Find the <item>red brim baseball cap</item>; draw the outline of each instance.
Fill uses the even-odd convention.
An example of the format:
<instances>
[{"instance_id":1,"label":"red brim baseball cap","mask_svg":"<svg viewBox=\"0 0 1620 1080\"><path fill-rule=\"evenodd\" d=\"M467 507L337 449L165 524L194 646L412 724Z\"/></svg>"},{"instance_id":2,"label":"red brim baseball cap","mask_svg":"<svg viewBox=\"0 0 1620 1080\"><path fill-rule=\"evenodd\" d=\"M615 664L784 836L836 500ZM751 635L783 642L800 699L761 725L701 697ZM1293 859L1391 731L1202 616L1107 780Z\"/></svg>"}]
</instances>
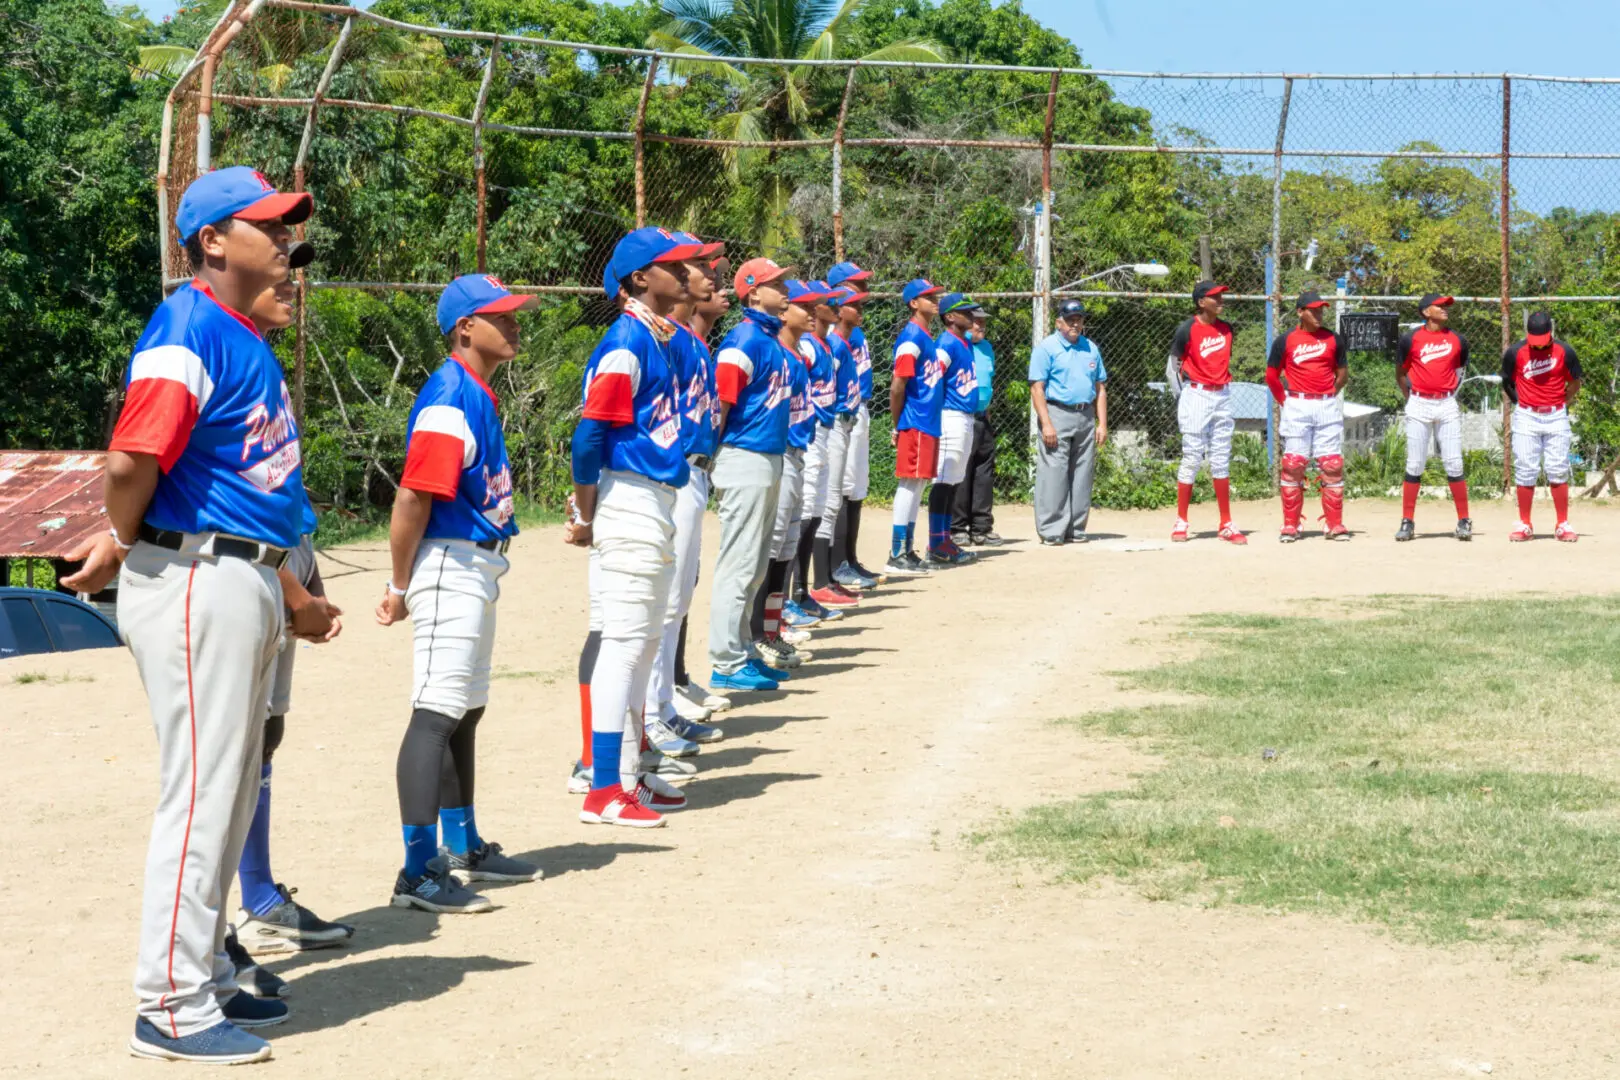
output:
<instances>
[{"instance_id":1,"label":"red brim baseball cap","mask_svg":"<svg viewBox=\"0 0 1620 1080\"><path fill-rule=\"evenodd\" d=\"M744 298L758 285L773 284L782 280L794 271L794 267L781 267L771 259L762 257L746 261L738 269L732 285L739 296Z\"/></svg>"},{"instance_id":2,"label":"red brim baseball cap","mask_svg":"<svg viewBox=\"0 0 1620 1080\"><path fill-rule=\"evenodd\" d=\"M510 294L499 298L475 309L475 314L494 314L514 311L523 309L533 306L538 303L539 297L531 294Z\"/></svg>"},{"instance_id":3,"label":"red brim baseball cap","mask_svg":"<svg viewBox=\"0 0 1620 1080\"><path fill-rule=\"evenodd\" d=\"M312 195L307 192L277 192L265 196L256 202L234 213L231 217L249 221L271 221L279 219L286 225L300 224L310 217L313 207Z\"/></svg>"},{"instance_id":4,"label":"red brim baseball cap","mask_svg":"<svg viewBox=\"0 0 1620 1080\"><path fill-rule=\"evenodd\" d=\"M1550 342L1552 336L1550 332L1543 334L1527 334L1527 342L1532 346L1538 348L1545 348Z\"/></svg>"}]
</instances>

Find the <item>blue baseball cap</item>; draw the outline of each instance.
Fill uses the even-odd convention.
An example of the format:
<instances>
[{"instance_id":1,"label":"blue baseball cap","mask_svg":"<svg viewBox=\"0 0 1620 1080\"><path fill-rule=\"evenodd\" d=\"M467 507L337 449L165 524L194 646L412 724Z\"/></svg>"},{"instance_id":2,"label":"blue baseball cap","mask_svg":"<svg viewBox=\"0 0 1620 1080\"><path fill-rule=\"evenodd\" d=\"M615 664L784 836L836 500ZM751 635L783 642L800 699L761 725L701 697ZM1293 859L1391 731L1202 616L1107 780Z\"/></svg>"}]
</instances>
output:
<instances>
[{"instance_id":1,"label":"blue baseball cap","mask_svg":"<svg viewBox=\"0 0 1620 1080\"><path fill-rule=\"evenodd\" d=\"M827 273L826 281L829 285L836 286L849 282L858 282L865 281L870 277L870 273L851 261L845 261L834 266Z\"/></svg>"},{"instance_id":2,"label":"blue baseball cap","mask_svg":"<svg viewBox=\"0 0 1620 1080\"><path fill-rule=\"evenodd\" d=\"M919 278L913 280L905 285L902 293L904 301L908 304L918 298L944 292L943 287L935 286L926 279Z\"/></svg>"},{"instance_id":3,"label":"blue baseball cap","mask_svg":"<svg viewBox=\"0 0 1620 1080\"><path fill-rule=\"evenodd\" d=\"M797 279L789 279L784 282L787 293L787 298L790 303L811 304L822 302L828 298L829 292L821 283L813 282L807 282Z\"/></svg>"},{"instance_id":4,"label":"blue baseball cap","mask_svg":"<svg viewBox=\"0 0 1620 1080\"><path fill-rule=\"evenodd\" d=\"M941 314L953 312L967 313L978 307L976 301L966 294L958 292L950 292L941 297L939 304L939 310Z\"/></svg>"},{"instance_id":5,"label":"blue baseball cap","mask_svg":"<svg viewBox=\"0 0 1620 1080\"><path fill-rule=\"evenodd\" d=\"M680 262L699 257L705 246L694 237L689 240L681 240L682 235L660 227L648 226L631 231L618 242L604 271L603 288L609 299L615 298L626 280L635 272L656 263Z\"/></svg>"},{"instance_id":6,"label":"blue baseball cap","mask_svg":"<svg viewBox=\"0 0 1620 1080\"><path fill-rule=\"evenodd\" d=\"M850 286L844 286L835 290L832 297L828 302L832 306L836 308L848 305L861 303L868 299L870 294Z\"/></svg>"},{"instance_id":7,"label":"blue baseball cap","mask_svg":"<svg viewBox=\"0 0 1620 1080\"><path fill-rule=\"evenodd\" d=\"M437 306L437 321L441 334L449 334L460 320L475 314L491 314L513 311L528 307L538 302L538 296L513 294L497 277L483 274L467 274L454 279L442 293Z\"/></svg>"},{"instance_id":8,"label":"blue baseball cap","mask_svg":"<svg viewBox=\"0 0 1620 1080\"><path fill-rule=\"evenodd\" d=\"M204 174L192 182L182 196L176 215L175 225L182 242L190 240L203 226L229 218L253 221L270 221L279 219L286 224L293 225L308 220L313 208L312 196L306 192L281 193L258 171L246 166L232 166Z\"/></svg>"},{"instance_id":9,"label":"blue baseball cap","mask_svg":"<svg viewBox=\"0 0 1620 1080\"><path fill-rule=\"evenodd\" d=\"M691 232L679 231L674 233L675 237L683 243L697 245L700 250L689 258L698 259L709 259L722 253L725 246L723 242L706 242Z\"/></svg>"}]
</instances>

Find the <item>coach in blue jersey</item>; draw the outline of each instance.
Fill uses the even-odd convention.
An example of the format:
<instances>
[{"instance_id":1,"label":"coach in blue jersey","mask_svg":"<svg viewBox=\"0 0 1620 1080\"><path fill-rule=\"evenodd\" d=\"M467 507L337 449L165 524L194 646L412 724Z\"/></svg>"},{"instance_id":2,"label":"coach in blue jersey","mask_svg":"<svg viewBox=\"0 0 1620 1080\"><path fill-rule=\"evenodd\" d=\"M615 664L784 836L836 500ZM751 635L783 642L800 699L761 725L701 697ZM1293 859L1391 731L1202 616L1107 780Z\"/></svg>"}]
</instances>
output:
<instances>
[{"instance_id":1,"label":"coach in blue jersey","mask_svg":"<svg viewBox=\"0 0 1620 1080\"><path fill-rule=\"evenodd\" d=\"M582 416L573 438L574 513L564 538L572 545L590 547L591 602L600 615L602 640L590 681L594 780L579 815L581 821L646 828L663 825L662 812L685 806L680 791L641 767L642 710L674 580L675 502L691 473L682 445L678 385L669 347L679 330L670 317L688 294L689 262L703 249L661 228L645 227L620 239L604 272L603 290L609 298L624 294L623 309L586 363Z\"/></svg>"},{"instance_id":2,"label":"coach in blue jersey","mask_svg":"<svg viewBox=\"0 0 1620 1080\"><path fill-rule=\"evenodd\" d=\"M930 327L938 309L935 297L944 290L923 279L915 279L905 286L902 295L912 314L896 341L890 392L890 411L894 423L893 442L896 448L896 476L898 481L894 504L893 532L888 571L900 576L918 576L928 571L914 549L914 534L923 488L934 479L937 467L944 391L944 367Z\"/></svg>"},{"instance_id":3,"label":"coach in blue jersey","mask_svg":"<svg viewBox=\"0 0 1620 1080\"><path fill-rule=\"evenodd\" d=\"M713 670L710 687L723 693L730 690L775 690L779 683L763 672L750 651L750 617L753 600L764 582L770 557L769 543L783 472L783 456L788 439L791 358L777 341L788 302L784 281L793 271L762 257L742 263L734 278L734 288L744 306L743 319L724 339L716 356L716 381L720 407L720 440L712 480L719 493L721 537L711 593L710 651Z\"/></svg>"},{"instance_id":4,"label":"coach in blue jersey","mask_svg":"<svg viewBox=\"0 0 1620 1080\"><path fill-rule=\"evenodd\" d=\"M863 326L864 305L869 297L864 285L871 273L852 262L842 262L830 269L826 280L830 286L846 289L848 294L838 301L839 324L835 331L847 344L854 359L860 404L850 435L850 444L846 459L839 517L833 529L832 561L837 569L833 577L847 587L865 587L864 582L878 583L885 579L860 563L857 552L862 503L869 490L870 401L873 395L873 379L870 352Z\"/></svg>"},{"instance_id":5,"label":"coach in blue jersey","mask_svg":"<svg viewBox=\"0 0 1620 1080\"><path fill-rule=\"evenodd\" d=\"M160 305L137 342L125 379L125 400L107 452L105 503L110 531L68 556L85 566L62 581L67 588L97 593L118 574L118 621L145 687L158 743L159 796L147 855L135 986L139 1011L129 1048L136 1056L226 1064L267 1059L270 1045L244 1029L280 1023L289 1013L285 1003L239 992L225 947L226 905L258 794L262 736L271 669L282 640L285 616L279 572L299 539L304 507L299 433L279 363L246 314L260 295L288 276L290 226L310 216L309 195L278 192L262 175L244 166L204 174L185 191L174 222L196 276ZM330 631L330 607L307 596L291 620L294 632L315 640Z\"/></svg>"}]
</instances>

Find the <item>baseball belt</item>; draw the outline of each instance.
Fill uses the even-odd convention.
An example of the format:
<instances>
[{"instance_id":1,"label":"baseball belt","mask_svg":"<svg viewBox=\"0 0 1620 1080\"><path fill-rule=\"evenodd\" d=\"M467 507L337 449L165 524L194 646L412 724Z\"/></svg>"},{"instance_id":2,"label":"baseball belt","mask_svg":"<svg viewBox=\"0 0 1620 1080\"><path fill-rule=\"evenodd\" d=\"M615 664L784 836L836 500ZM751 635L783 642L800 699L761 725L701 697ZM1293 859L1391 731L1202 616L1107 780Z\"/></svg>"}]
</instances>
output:
<instances>
[{"instance_id":1,"label":"baseball belt","mask_svg":"<svg viewBox=\"0 0 1620 1080\"><path fill-rule=\"evenodd\" d=\"M1428 400L1445 400L1454 396L1454 392L1440 393L1428 393L1415 390L1411 391L1412 396Z\"/></svg>"},{"instance_id":2,"label":"baseball belt","mask_svg":"<svg viewBox=\"0 0 1620 1080\"><path fill-rule=\"evenodd\" d=\"M1289 391L1287 397L1308 400L1331 400L1335 398L1336 394L1328 394L1298 393Z\"/></svg>"},{"instance_id":3,"label":"baseball belt","mask_svg":"<svg viewBox=\"0 0 1620 1080\"><path fill-rule=\"evenodd\" d=\"M288 549L220 533L213 533L212 552L213 556L238 558L277 570L282 569L291 554ZM170 530L160 530L143 522L138 532L139 539L167 550L180 551L185 550L187 533ZM204 536L211 534L194 534Z\"/></svg>"},{"instance_id":4,"label":"baseball belt","mask_svg":"<svg viewBox=\"0 0 1620 1080\"><path fill-rule=\"evenodd\" d=\"M481 549L488 551L493 551L504 555L510 547L510 538L502 538L497 540L488 540L476 542L476 546Z\"/></svg>"},{"instance_id":5,"label":"baseball belt","mask_svg":"<svg viewBox=\"0 0 1620 1080\"><path fill-rule=\"evenodd\" d=\"M1219 385L1188 381L1186 385L1205 391L1212 392L1219 392L1225 390L1228 384L1221 384Z\"/></svg>"}]
</instances>

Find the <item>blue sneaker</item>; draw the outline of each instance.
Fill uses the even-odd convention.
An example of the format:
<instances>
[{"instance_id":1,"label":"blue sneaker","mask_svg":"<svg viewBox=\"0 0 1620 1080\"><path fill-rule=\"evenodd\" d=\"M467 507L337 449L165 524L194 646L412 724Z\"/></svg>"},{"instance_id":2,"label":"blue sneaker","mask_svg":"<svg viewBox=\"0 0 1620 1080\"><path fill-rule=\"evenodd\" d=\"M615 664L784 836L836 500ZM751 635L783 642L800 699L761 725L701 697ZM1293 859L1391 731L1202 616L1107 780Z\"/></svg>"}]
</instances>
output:
<instances>
[{"instance_id":1,"label":"blue sneaker","mask_svg":"<svg viewBox=\"0 0 1620 1080\"><path fill-rule=\"evenodd\" d=\"M833 582L848 589L864 591L876 587L879 583L876 579L866 576L845 563L831 574Z\"/></svg>"},{"instance_id":2,"label":"blue sneaker","mask_svg":"<svg viewBox=\"0 0 1620 1080\"><path fill-rule=\"evenodd\" d=\"M821 617L810 613L796 601L790 600L783 605L783 619L789 627L801 629L816 625L821 621Z\"/></svg>"},{"instance_id":3,"label":"blue sneaker","mask_svg":"<svg viewBox=\"0 0 1620 1080\"><path fill-rule=\"evenodd\" d=\"M670 758L683 758L696 755L700 749L696 742L684 738L675 732L664 720L651 718L646 721L646 734L651 746Z\"/></svg>"},{"instance_id":4,"label":"blue sneaker","mask_svg":"<svg viewBox=\"0 0 1620 1080\"><path fill-rule=\"evenodd\" d=\"M801 606L803 610L820 620L830 622L839 620L845 617L845 613L841 610L828 608L807 595Z\"/></svg>"},{"instance_id":5,"label":"blue sneaker","mask_svg":"<svg viewBox=\"0 0 1620 1080\"><path fill-rule=\"evenodd\" d=\"M769 666L759 658L750 658L748 664L756 673L765 678L779 683L787 681L792 677L788 671Z\"/></svg>"},{"instance_id":6,"label":"blue sneaker","mask_svg":"<svg viewBox=\"0 0 1620 1080\"><path fill-rule=\"evenodd\" d=\"M275 999L260 999L240 989L234 996L224 1003L222 1010L226 1019L240 1029L251 1029L276 1025L287 1020L291 1010L285 1002Z\"/></svg>"},{"instance_id":7,"label":"blue sneaker","mask_svg":"<svg viewBox=\"0 0 1620 1080\"><path fill-rule=\"evenodd\" d=\"M688 720L678 716L670 720L664 722L666 727L677 736L690 742L700 744L717 742L723 738L724 732L720 727L696 721Z\"/></svg>"},{"instance_id":8,"label":"blue sneaker","mask_svg":"<svg viewBox=\"0 0 1620 1080\"><path fill-rule=\"evenodd\" d=\"M236 1027L230 1020L224 1020L203 1031L177 1038L167 1036L142 1016L137 1019L128 1047L133 1056L170 1061L190 1061L211 1064L229 1065L265 1061L272 1056L269 1042Z\"/></svg>"},{"instance_id":9,"label":"blue sneaker","mask_svg":"<svg viewBox=\"0 0 1620 1080\"><path fill-rule=\"evenodd\" d=\"M709 687L714 690L741 691L773 691L779 688L779 683L759 674L750 663L732 674L726 674L716 670L712 672Z\"/></svg>"}]
</instances>

